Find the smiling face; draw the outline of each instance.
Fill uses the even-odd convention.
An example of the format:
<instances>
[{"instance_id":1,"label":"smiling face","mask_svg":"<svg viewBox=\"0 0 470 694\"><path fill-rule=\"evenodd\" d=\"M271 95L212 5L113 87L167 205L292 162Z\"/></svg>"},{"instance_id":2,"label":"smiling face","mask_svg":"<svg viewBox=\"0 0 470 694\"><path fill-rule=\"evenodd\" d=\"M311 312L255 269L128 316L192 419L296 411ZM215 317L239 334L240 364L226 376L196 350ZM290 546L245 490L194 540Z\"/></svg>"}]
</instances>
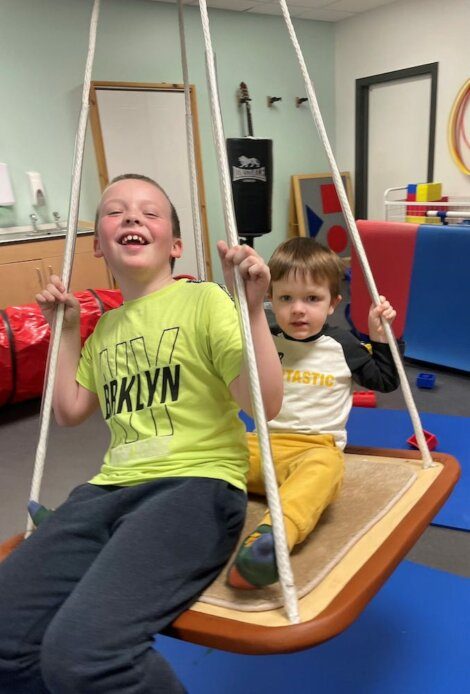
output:
<instances>
[{"instance_id":1,"label":"smiling face","mask_svg":"<svg viewBox=\"0 0 470 694\"><path fill-rule=\"evenodd\" d=\"M141 282L157 281L171 274L170 266L172 259L180 257L182 252L181 240L173 236L171 206L167 197L158 187L146 181L134 179L124 179L111 184L104 192L100 205L95 243L95 257L104 257L119 284L132 277Z\"/></svg>"},{"instance_id":2,"label":"smiling face","mask_svg":"<svg viewBox=\"0 0 470 694\"><path fill-rule=\"evenodd\" d=\"M298 272L296 273L291 272L285 277L277 281L272 281L272 305L278 325L285 334L295 339L301 340L309 338L320 332L326 321L328 316L332 315L337 305L341 300L341 295L332 299L329 285L327 281L315 280Z\"/></svg>"}]
</instances>

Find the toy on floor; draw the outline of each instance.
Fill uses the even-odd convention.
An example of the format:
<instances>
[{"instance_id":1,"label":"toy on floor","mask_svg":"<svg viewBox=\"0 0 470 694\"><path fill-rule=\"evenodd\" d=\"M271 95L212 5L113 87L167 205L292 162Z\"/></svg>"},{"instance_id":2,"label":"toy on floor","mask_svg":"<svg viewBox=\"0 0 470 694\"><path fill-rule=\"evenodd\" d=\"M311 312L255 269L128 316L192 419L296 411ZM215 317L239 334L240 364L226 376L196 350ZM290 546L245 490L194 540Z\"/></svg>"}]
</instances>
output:
<instances>
[{"instance_id":1,"label":"toy on floor","mask_svg":"<svg viewBox=\"0 0 470 694\"><path fill-rule=\"evenodd\" d=\"M420 373L416 380L416 384L418 388L423 389L430 389L434 388L435 384L436 378L435 374L429 373Z\"/></svg>"},{"instance_id":2,"label":"toy on floor","mask_svg":"<svg viewBox=\"0 0 470 694\"><path fill-rule=\"evenodd\" d=\"M438 445L438 441L436 436L432 433L428 431L424 430L423 431L429 450L434 450ZM415 448L419 448L416 437L414 434L407 439L407 443L411 446Z\"/></svg>"},{"instance_id":3,"label":"toy on floor","mask_svg":"<svg viewBox=\"0 0 470 694\"><path fill-rule=\"evenodd\" d=\"M362 407L375 408L377 405L376 395L374 391L358 391L353 393L353 406L358 407Z\"/></svg>"}]
</instances>

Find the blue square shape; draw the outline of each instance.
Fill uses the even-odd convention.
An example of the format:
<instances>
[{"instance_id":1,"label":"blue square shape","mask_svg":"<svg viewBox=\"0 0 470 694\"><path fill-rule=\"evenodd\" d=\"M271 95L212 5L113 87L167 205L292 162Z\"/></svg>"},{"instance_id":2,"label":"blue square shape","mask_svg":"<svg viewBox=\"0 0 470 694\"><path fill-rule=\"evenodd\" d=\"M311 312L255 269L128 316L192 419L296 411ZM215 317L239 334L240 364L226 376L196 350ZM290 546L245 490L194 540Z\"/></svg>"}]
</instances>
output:
<instances>
[{"instance_id":1,"label":"blue square shape","mask_svg":"<svg viewBox=\"0 0 470 694\"><path fill-rule=\"evenodd\" d=\"M426 373L420 373L417 378L416 383L417 387L420 388L431 389L434 387L436 378L434 374Z\"/></svg>"}]
</instances>

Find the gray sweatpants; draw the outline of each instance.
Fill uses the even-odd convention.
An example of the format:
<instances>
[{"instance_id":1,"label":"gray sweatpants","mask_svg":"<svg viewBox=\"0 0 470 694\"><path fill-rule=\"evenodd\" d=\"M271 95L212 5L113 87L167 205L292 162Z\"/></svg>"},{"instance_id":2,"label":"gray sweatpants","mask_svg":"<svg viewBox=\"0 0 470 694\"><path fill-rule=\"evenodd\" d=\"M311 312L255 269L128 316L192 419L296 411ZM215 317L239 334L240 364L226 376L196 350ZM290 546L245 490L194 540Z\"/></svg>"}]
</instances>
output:
<instances>
[{"instance_id":1,"label":"gray sweatpants","mask_svg":"<svg viewBox=\"0 0 470 694\"><path fill-rule=\"evenodd\" d=\"M155 634L161 631L192 603L220 572L233 550L242 527L246 506L246 495L225 482L206 478L163 478L156 481L132 487L108 487L86 484L75 489L66 502L41 524L37 531L0 565L0 693L5 694L172 694L186 691L167 663L152 647Z\"/></svg>"}]
</instances>

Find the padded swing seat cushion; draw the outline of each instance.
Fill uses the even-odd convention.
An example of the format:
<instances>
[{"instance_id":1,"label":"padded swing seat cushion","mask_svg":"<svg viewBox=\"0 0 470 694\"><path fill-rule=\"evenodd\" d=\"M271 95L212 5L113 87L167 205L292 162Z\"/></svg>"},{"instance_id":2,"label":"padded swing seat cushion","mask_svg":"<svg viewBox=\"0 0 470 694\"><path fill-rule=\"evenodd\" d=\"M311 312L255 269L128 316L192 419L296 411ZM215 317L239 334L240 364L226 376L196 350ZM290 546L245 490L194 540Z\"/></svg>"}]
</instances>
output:
<instances>
[{"instance_id":1,"label":"padded swing seat cushion","mask_svg":"<svg viewBox=\"0 0 470 694\"><path fill-rule=\"evenodd\" d=\"M370 528L390 510L417 478L417 472L414 465L405 464L400 461L384 461L378 458L347 454L343 485L338 499L325 511L316 528L305 541L290 555L298 598L302 598L313 590ZM252 591L237 590L226 584L225 570L201 598L202 602L239 610L250 611L272 610L283 605L283 598L279 583ZM258 525L266 508L266 500L254 498L250 500L242 539Z\"/></svg>"}]
</instances>

